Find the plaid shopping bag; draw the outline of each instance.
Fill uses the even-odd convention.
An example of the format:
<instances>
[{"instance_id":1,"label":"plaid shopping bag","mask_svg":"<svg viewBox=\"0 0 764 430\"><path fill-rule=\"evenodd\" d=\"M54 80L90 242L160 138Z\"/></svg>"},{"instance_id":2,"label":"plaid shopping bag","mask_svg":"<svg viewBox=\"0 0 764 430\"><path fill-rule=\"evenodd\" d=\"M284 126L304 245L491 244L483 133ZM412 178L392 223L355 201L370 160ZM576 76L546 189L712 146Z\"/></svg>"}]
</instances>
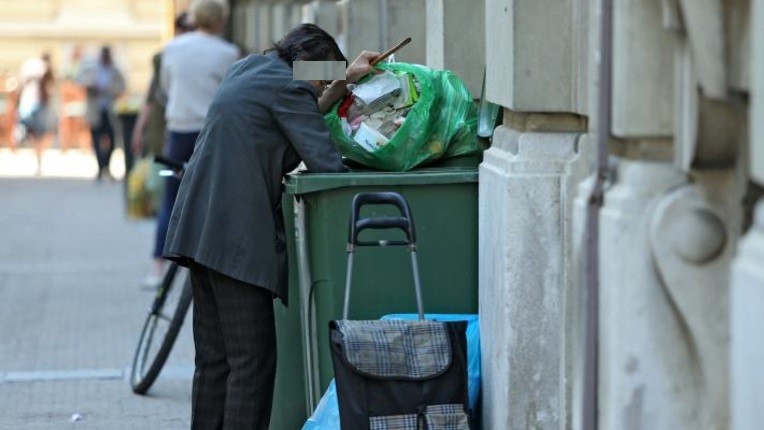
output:
<instances>
[{"instance_id":1,"label":"plaid shopping bag","mask_svg":"<svg viewBox=\"0 0 764 430\"><path fill-rule=\"evenodd\" d=\"M468 402L466 321L433 321L424 319L417 265L415 239L410 211L407 201L398 193L360 193L354 197L348 248L348 271L343 319L330 321L330 346L334 370L341 427L350 430L469 430ZM358 233L367 228L398 228L404 231L407 237L405 241L378 241L379 246L406 246L411 251L419 320L348 320L348 312L352 274L352 255L357 246L375 246L374 242L358 241ZM390 204L398 206L402 214L401 218L359 219L360 207L365 204Z\"/></svg>"},{"instance_id":2,"label":"plaid shopping bag","mask_svg":"<svg viewBox=\"0 0 764 430\"><path fill-rule=\"evenodd\" d=\"M331 350L336 380L341 426L348 429L395 430L469 430L467 380L466 321L444 322L425 320L379 320L367 321L337 320L330 323Z\"/></svg>"}]
</instances>

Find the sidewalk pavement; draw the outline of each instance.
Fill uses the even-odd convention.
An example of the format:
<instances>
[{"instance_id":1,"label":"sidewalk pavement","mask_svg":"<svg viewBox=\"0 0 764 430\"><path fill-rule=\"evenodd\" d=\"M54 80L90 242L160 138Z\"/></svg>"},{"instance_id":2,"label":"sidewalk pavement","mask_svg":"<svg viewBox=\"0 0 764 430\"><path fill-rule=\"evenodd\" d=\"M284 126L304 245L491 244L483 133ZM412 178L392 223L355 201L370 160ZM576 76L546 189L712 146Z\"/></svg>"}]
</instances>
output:
<instances>
[{"instance_id":1,"label":"sidewalk pavement","mask_svg":"<svg viewBox=\"0 0 764 430\"><path fill-rule=\"evenodd\" d=\"M78 149L61 150L57 149L48 149L43 152L41 171L41 177L60 178L95 178L97 170L97 164L92 151L85 151ZM0 177L34 177L37 167L37 162L34 151L29 148L20 148L14 151L8 148L0 148ZM124 154L121 148L117 148L113 153L110 168L112 175L117 178L121 178L125 175L124 160Z\"/></svg>"},{"instance_id":2,"label":"sidewalk pavement","mask_svg":"<svg viewBox=\"0 0 764 430\"><path fill-rule=\"evenodd\" d=\"M177 430L189 428L193 350L189 316L165 370L147 396L132 395L127 378L138 335L154 293L140 289L139 282L148 266L155 225L153 221L136 221L125 218L122 182L95 181L95 164L91 154L75 151L46 153L41 176L34 177L35 161L31 151L0 151L0 430L32 429ZM123 173L114 168L113 172L118 178ZM120 165L116 158L111 166Z\"/></svg>"}]
</instances>

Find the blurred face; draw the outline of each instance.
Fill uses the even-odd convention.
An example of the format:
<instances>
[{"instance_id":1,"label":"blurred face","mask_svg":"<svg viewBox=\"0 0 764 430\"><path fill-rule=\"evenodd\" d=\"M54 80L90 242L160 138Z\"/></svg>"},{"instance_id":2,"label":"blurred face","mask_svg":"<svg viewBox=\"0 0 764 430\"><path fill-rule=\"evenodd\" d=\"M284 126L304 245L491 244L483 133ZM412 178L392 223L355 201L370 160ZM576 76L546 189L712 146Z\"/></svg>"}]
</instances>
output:
<instances>
[{"instance_id":1,"label":"blurred face","mask_svg":"<svg viewBox=\"0 0 764 430\"><path fill-rule=\"evenodd\" d=\"M112 60L110 52L110 50L105 48L106 49L102 49L101 54L101 63L108 66L112 64Z\"/></svg>"}]
</instances>

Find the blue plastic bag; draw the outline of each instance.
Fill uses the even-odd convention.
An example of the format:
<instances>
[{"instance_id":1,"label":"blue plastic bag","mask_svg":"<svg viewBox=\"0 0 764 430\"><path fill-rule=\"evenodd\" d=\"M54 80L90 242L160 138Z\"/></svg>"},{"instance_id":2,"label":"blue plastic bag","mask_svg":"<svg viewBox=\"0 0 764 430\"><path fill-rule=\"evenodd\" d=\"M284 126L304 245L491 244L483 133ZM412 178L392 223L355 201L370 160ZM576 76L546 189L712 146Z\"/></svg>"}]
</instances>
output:
<instances>
[{"instance_id":1,"label":"blue plastic bag","mask_svg":"<svg viewBox=\"0 0 764 430\"><path fill-rule=\"evenodd\" d=\"M479 396L481 383L480 354L480 339L479 320L478 315L470 314L426 314L425 319L440 321L468 321L466 332L467 344L468 378L469 406L471 411L475 411ZM337 397L334 379L333 379L322 397L312 415L303 426L302 430L341 430ZM384 320L397 319L413 320L418 318L418 314L391 314L380 318Z\"/></svg>"},{"instance_id":2,"label":"blue plastic bag","mask_svg":"<svg viewBox=\"0 0 764 430\"><path fill-rule=\"evenodd\" d=\"M325 393L322 397L312 415L303 426L301 430L341 430L337 397L335 383L336 382L332 379Z\"/></svg>"}]
</instances>

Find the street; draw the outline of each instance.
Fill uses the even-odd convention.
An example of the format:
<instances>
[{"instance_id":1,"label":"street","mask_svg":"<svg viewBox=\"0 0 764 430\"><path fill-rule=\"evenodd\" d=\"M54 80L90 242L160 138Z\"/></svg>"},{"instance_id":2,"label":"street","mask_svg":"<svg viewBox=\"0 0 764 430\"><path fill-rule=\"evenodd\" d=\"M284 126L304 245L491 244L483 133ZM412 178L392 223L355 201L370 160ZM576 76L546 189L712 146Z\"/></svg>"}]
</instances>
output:
<instances>
[{"instance_id":1,"label":"street","mask_svg":"<svg viewBox=\"0 0 764 430\"><path fill-rule=\"evenodd\" d=\"M130 220L125 217L122 181L94 181L94 161L89 153L46 154L41 177L34 177L33 155L29 152L0 150L0 430L33 429L152 429L169 430L189 428L193 355L189 314L180 337L160 378L146 396L133 395L127 379L135 345L154 292L141 289L139 282L148 267L155 226L153 220Z\"/></svg>"}]
</instances>

